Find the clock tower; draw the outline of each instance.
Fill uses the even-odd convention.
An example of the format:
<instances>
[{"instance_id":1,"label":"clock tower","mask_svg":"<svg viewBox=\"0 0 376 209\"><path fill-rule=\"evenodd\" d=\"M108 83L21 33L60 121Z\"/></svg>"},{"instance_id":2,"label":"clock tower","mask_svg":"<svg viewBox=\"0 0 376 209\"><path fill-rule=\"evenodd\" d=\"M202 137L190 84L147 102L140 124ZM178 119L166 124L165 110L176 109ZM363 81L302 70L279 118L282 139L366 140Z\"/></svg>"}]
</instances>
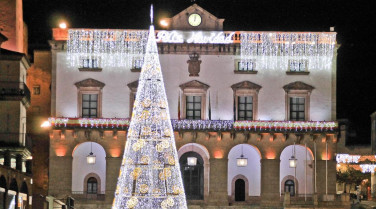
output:
<instances>
[{"instance_id":1,"label":"clock tower","mask_svg":"<svg viewBox=\"0 0 376 209\"><path fill-rule=\"evenodd\" d=\"M173 17L164 19L168 23L167 30L192 30L213 31L223 31L223 24L224 20L216 17L201 7L194 3L193 5L182 11Z\"/></svg>"}]
</instances>

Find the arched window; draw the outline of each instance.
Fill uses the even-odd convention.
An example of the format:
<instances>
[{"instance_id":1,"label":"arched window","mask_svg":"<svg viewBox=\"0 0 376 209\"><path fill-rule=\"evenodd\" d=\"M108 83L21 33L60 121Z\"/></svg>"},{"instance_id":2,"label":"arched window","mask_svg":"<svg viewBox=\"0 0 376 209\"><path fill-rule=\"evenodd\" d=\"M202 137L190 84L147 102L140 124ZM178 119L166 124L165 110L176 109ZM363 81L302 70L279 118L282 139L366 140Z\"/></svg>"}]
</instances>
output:
<instances>
[{"instance_id":1,"label":"arched window","mask_svg":"<svg viewBox=\"0 0 376 209\"><path fill-rule=\"evenodd\" d=\"M185 189L185 193L188 200L203 200L204 188L204 169L203 160L201 156L197 153L195 152L187 152L181 156L180 161L182 175L184 187ZM187 162L187 157L195 157L197 158L197 162L196 166L189 166Z\"/></svg>"},{"instance_id":2,"label":"arched window","mask_svg":"<svg viewBox=\"0 0 376 209\"><path fill-rule=\"evenodd\" d=\"M96 178L92 177L90 177L87 181L87 193L90 194L97 194L98 183Z\"/></svg>"},{"instance_id":3,"label":"arched window","mask_svg":"<svg viewBox=\"0 0 376 209\"><path fill-rule=\"evenodd\" d=\"M237 179L235 182L235 201L245 201L245 181L242 179Z\"/></svg>"},{"instance_id":4,"label":"arched window","mask_svg":"<svg viewBox=\"0 0 376 209\"><path fill-rule=\"evenodd\" d=\"M290 196L295 196L295 184L293 180L287 180L285 183L285 190L283 191L288 192L290 193Z\"/></svg>"}]
</instances>

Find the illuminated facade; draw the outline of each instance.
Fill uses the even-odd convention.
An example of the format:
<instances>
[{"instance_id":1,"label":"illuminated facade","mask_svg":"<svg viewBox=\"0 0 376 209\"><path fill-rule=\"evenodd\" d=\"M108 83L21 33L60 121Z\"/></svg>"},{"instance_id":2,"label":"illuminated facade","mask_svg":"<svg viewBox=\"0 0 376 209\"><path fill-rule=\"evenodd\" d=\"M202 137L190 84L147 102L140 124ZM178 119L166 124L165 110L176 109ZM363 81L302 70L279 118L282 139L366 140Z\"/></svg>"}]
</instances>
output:
<instances>
[{"instance_id":1,"label":"illuminated facade","mask_svg":"<svg viewBox=\"0 0 376 209\"><path fill-rule=\"evenodd\" d=\"M219 19L195 4L175 16L164 20L168 30L156 31L160 63L162 68L185 190L190 207L224 206L259 205L266 207L298 204L301 200L325 208L326 204L347 207L348 202L343 202L335 193L336 166L335 157L338 129L336 118L336 66L337 46L334 32L282 32L222 31L224 19ZM75 200L75 208L110 208L113 200L132 109L143 59L147 30L57 29L53 29L53 39L50 43L52 54L51 116L49 182L49 194L58 198L72 196ZM86 159L91 151L96 157L96 164L87 164ZM289 160L293 154L298 160L296 169L289 167ZM237 166L237 160L242 154L247 160L247 165ZM192 157L196 158L195 165L190 164Z\"/></svg>"}]
</instances>

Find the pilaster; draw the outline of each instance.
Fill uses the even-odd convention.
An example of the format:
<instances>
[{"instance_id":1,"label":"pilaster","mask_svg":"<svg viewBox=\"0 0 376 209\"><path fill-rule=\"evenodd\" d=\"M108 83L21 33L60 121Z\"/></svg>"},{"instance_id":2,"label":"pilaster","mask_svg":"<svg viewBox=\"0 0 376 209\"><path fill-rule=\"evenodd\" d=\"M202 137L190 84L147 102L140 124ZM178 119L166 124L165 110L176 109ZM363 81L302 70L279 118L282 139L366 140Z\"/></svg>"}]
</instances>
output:
<instances>
[{"instance_id":1,"label":"pilaster","mask_svg":"<svg viewBox=\"0 0 376 209\"><path fill-rule=\"evenodd\" d=\"M278 206L281 204L280 199L280 160L278 159L261 159L261 206L263 207Z\"/></svg>"},{"instance_id":2,"label":"pilaster","mask_svg":"<svg viewBox=\"0 0 376 209\"><path fill-rule=\"evenodd\" d=\"M209 189L209 193L208 204L211 205L228 205L227 184L224 182L227 182L228 168L228 159L226 158L219 159L211 158L210 161L210 172Z\"/></svg>"}]
</instances>

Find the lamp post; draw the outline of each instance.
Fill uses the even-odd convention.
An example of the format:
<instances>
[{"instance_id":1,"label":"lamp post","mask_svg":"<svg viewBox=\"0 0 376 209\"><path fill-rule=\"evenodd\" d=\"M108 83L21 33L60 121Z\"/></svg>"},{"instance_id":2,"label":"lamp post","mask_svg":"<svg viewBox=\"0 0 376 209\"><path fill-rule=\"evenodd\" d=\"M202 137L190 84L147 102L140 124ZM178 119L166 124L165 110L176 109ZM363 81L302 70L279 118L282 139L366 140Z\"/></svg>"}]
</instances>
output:
<instances>
[{"instance_id":1,"label":"lamp post","mask_svg":"<svg viewBox=\"0 0 376 209\"><path fill-rule=\"evenodd\" d=\"M248 159L244 157L243 152L243 145L241 145L242 147L241 146L242 153L238 159L237 157L237 166L239 167L243 167L247 166Z\"/></svg>"},{"instance_id":2,"label":"lamp post","mask_svg":"<svg viewBox=\"0 0 376 209\"><path fill-rule=\"evenodd\" d=\"M91 143L91 150L88 156L86 157L88 165L89 164L95 164L96 162L96 156L93 154L92 149L92 141Z\"/></svg>"}]
</instances>

